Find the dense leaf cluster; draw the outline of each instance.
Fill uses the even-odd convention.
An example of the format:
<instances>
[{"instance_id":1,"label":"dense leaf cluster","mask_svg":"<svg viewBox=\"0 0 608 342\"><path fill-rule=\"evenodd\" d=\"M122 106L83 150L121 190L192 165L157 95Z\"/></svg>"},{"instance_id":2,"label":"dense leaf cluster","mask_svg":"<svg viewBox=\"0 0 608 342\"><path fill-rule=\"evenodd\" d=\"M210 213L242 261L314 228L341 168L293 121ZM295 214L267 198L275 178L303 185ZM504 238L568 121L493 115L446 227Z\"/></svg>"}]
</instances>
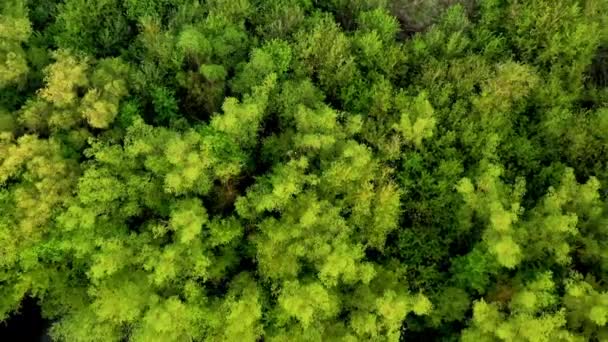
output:
<instances>
[{"instance_id":1,"label":"dense leaf cluster","mask_svg":"<svg viewBox=\"0 0 608 342\"><path fill-rule=\"evenodd\" d=\"M52 323L51 336L58 341L392 341L404 340L487 341L608 341L608 2L604 0L480 0L476 1L330 0L3 0L0 5L0 319L7 319L25 298L34 298Z\"/></svg>"}]
</instances>

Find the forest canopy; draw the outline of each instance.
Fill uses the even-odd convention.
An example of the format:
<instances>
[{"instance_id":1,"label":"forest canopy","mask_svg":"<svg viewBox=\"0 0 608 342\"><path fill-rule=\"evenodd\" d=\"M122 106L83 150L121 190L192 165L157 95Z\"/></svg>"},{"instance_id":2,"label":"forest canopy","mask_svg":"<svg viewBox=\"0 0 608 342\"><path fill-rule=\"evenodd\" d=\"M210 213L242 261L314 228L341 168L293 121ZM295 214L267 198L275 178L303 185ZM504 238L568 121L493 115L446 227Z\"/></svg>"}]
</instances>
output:
<instances>
[{"instance_id":1,"label":"forest canopy","mask_svg":"<svg viewBox=\"0 0 608 342\"><path fill-rule=\"evenodd\" d=\"M0 322L18 314L26 300L35 301L50 326L52 340L80 342L263 341L510 341L515 342L608 341L608 1L602 0L76 0L4 0L0 2Z\"/></svg>"}]
</instances>

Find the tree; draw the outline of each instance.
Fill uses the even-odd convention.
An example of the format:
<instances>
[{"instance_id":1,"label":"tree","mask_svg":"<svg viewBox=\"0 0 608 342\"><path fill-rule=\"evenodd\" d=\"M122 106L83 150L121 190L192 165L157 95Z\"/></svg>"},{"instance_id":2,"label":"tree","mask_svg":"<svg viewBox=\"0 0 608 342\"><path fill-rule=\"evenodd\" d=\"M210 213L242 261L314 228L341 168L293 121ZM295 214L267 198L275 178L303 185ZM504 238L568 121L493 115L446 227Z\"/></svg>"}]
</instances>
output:
<instances>
[{"instance_id":1,"label":"tree","mask_svg":"<svg viewBox=\"0 0 608 342\"><path fill-rule=\"evenodd\" d=\"M608 35L608 2L599 0L468 1L302 0L163 0L37 1L5 0L0 7L0 321L19 314L21 303L35 302L50 325L49 335L56 341L394 341L407 340L474 341L602 341L608 339L608 132L608 89L602 79Z\"/></svg>"}]
</instances>

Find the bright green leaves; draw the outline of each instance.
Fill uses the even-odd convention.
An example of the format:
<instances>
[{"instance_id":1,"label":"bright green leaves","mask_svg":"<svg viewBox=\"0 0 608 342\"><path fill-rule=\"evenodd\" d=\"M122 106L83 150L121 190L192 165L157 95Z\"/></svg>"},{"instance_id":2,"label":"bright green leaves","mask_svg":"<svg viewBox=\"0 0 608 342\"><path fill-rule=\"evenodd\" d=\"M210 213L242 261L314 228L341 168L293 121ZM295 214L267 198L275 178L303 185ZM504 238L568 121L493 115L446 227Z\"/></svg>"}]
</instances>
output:
<instances>
[{"instance_id":1,"label":"bright green leaves","mask_svg":"<svg viewBox=\"0 0 608 342\"><path fill-rule=\"evenodd\" d=\"M398 68L405 58L400 45L395 43L396 36L400 30L396 19L388 14L385 10L379 9L369 11L361 12L357 20L359 28L353 38L353 49L356 54L358 63L362 70L369 70L370 77L374 77L374 72L379 72L391 80L395 75Z\"/></svg>"},{"instance_id":2,"label":"bright green leaves","mask_svg":"<svg viewBox=\"0 0 608 342\"><path fill-rule=\"evenodd\" d=\"M187 27L181 31L178 37L177 43L177 47L183 50L183 52L186 56L190 56L199 60L203 61L208 58L212 51L210 42L204 35L202 32L193 27Z\"/></svg>"},{"instance_id":3,"label":"bright green leaves","mask_svg":"<svg viewBox=\"0 0 608 342\"><path fill-rule=\"evenodd\" d=\"M195 51L188 50L188 47L193 47L192 37L187 34L180 48L176 48L176 45L180 43L181 39L175 37L164 29L159 19L155 17L141 17L139 20L139 34L136 41L140 44L145 51L142 63L142 70L148 81L156 81L156 78L161 77L169 69L174 69L183 62L184 54ZM151 63L158 63L159 67L153 67Z\"/></svg>"},{"instance_id":4,"label":"bright green leaves","mask_svg":"<svg viewBox=\"0 0 608 342\"><path fill-rule=\"evenodd\" d=\"M580 2L576 1L563 1L557 7L548 1L539 1L534 3L510 4L508 11L508 18L505 24L507 31L513 38L514 49L521 57L523 61L542 67L547 75L540 90L538 102L544 105L566 108L576 106L575 101L584 96L585 76L594 56L597 52L599 47L606 38L606 32L603 28L605 15L599 13L606 12L605 4L595 1ZM564 25L556 24L563 21Z\"/></svg>"},{"instance_id":5,"label":"bright green leaves","mask_svg":"<svg viewBox=\"0 0 608 342\"><path fill-rule=\"evenodd\" d=\"M90 294L94 299L91 306L94 311L101 320L111 322L115 324L134 323L138 320L147 307L152 295L149 291L142 274L136 273L130 276L122 275L110 278L110 281L105 281L98 287L91 289Z\"/></svg>"},{"instance_id":6,"label":"bright green leaves","mask_svg":"<svg viewBox=\"0 0 608 342\"><path fill-rule=\"evenodd\" d=\"M592 307L590 311L588 316L590 320L599 326L605 326L608 321L608 308L604 306L601 306L597 305ZM606 302L606 300L603 301Z\"/></svg>"},{"instance_id":7,"label":"bright green leaves","mask_svg":"<svg viewBox=\"0 0 608 342\"><path fill-rule=\"evenodd\" d=\"M529 282L511 298L509 305L511 312L518 313L527 313L532 314L555 305L558 301L554 282L552 278L553 275L549 272L539 274L534 280Z\"/></svg>"},{"instance_id":8,"label":"bright green leaves","mask_svg":"<svg viewBox=\"0 0 608 342\"><path fill-rule=\"evenodd\" d=\"M451 6L441 17L437 24L429 28L419 40L417 36L413 39L414 47L414 52L417 54L431 53L434 59L437 58L448 59L462 56L471 45L471 41L469 37L469 31L471 24L463 6Z\"/></svg>"},{"instance_id":9,"label":"bright green leaves","mask_svg":"<svg viewBox=\"0 0 608 342\"><path fill-rule=\"evenodd\" d=\"M321 171L323 178L321 181L328 189L337 193L344 192L349 192L354 196L361 196L366 192L367 188L366 183L373 177L373 173L377 171L378 165L371 152L370 148L353 140L348 140L336 151L336 159L332 162L328 163L326 169ZM354 206L356 201L351 197ZM360 187L356 191L354 187Z\"/></svg>"},{"instance_id":10,"label":"bright green leaves","mask_svg":"<svg viewBox=\"0 0 608 342\"><path fill-rule=\"evenodd\" d=\"M118 113L120 100L128 94L126 79L129 67L119 59L106 59L99 62L92 71L88 58L79 57L65 50L60 50L53 53L56 62L45 68L45 76L46 87L39 92L40 97L29 101L21 110L20 121L28 128L38 131L62 129L69 129L78 125L83 117L91 127L104 129L109 127ZM86 93L83 97L79 98L79 93Z\"/></svg>"},{"instance_id":11,"label":"bright green leaves","mask_svg":"<svg viewBox=\"0 0 608 342\"><path fill-rule=\"evenodd\" d=\"M99 143L95 143L87 152L90 156L95 156L97 162L85 171L80 181L80 188L79 197L83 204L91 206L95 212L111 213L122 218L139 215L145 207L158 208L164 198L151 195L157 192L162 193L161 181L157 178L150 175L134 172L139 166L136 154L132 154L132 146L127 143L124 150L118 146L110 146Z\"/></svg>"},{"instance_id":12,"label":"bright green leaves","mask_svg":"<svg viewBox=\"0 0 608 342\"><path fill-rule=\"evenodd\" d=\"M223 322L218 326L219 334L222 340L231 341L258 341L263 334L261 295L260 290L251 275L244 273L238 275L233 281L230 287L226 300L222 303L221 310Z\"/></svg>"},{"instance_id":13,"label":"bright green leaves","mask_svg":"<svg viewBox=\"0 0 608 342\"><path fill-rule=\"evenodd\" d=\"M508 341L521 341L538 342L560 340L576 340L573 335L569 333L563 328L566 322L564 312L560 311L554 314L546 314L538 318L526 315L518 316L512 318L505 321L502 315L494 304L488 304L482 301L475 304L474 309L473 321L474 327L464 331L462 338L463 341L491 341L495 340Z\"/></svg>"},{"instance_id":14,"label":"bright green leaves","mask_svg":"<svg viewBox=\"0 0 608 342\"><path fill-rule=\"evenodd\" d=\"M586 185L579 185L576 181L571 169L567 169L557 190L550 188L548 193L538 205L529 211L524 220L520 220L519 216L521 212L519 200L523 194L523 183L516 183L512 190L506 190L512 193L504 192L507 188L497 180L500 175L500 168L492 167L478 181L476 191L468 179L463 179L458 186L458 191L462 194L469 209L473 209L478 214L485 213L488 220L487 227L484 233L484 239L488 245L489 249L503 266L513 268L518 265L523 258L530 260L545 260L549 254L557 264L566 264L570 262L571 244L579 233L577 226L578 219L576 206L569 204L580 200L585 201L585 207L590 208L597 197L597 180L591 179ZM504 205L510 202L510 208Z\"/></svg>"},{"instance_id":15,"label":"bright green leaves","mask_svg":"<svg viewBox=\"0 0 608 342\"><path fill-rule=\"evenodd\" d=\"M304 282L288 281L283 284L278 299L280 307L277 318L278 322L285 321L289 318L295 319L301 328L293 331L294 327L282 326L280 330L283 334L275 336L279 341L300 330L310 339L317 340L325 338L336 338L350 340L364 339L398 341L402 319L410 312L420 315L424 315L430 312L432 305L426 297L420 294L414 295L393 288L395 279L390 277L382 279L387 283L377 283L356 287L357 300L351 302L351 298L343 297L347 301L343 304L337 293L316 282ZM340 322L332 323L338 314L340 305L352 306L352 311L349 315L348 323L344 327Z\"/></svg>"},{"instance_id":16,"label":"bright green leaves","mask_svg":"<svg viewBox=\"0 0 608 342\"><path fill-rule=\"evenodd\" d=\"M225 133L231 138L236 140L236 142L241 142L243 147L249 147L254 143L261 119L263 108L259 108L256 104L240 104L236 98L229 98L224 103L222 107L224 115L218 116L213 119L211 123L212 127L219 132Z\"/></svg>"},{"instance_id":17,"label":"bright green leaves","mask_svg":"<svg viewBox=\"0 0 608 342\"><path fill-rule=\"evenodd\" d=\"M472 325L463 332L462 338L466 341L470 341L482 339L509 341L551 341L555 340L576 341L589 340L603 336L602 328L606 323L605 317L606 312L605 307L607 298L604 293L599 293L587 282L582 280L579 275L566 280L566 296L560 302L553 274L546 272L538 275L533 279L524 284L508 285L504 288L497 291L494 297L500 301L508 301L508 312L503 311L504 306L499 302L489 303L483 300L474 303Z\"/></svg>"},{"instance_id":18,"label":"bright green leaves","mask_svg":"<svg viewBox=\"0 0 608 342\"><path fill-rule=\"evenodd\" d=\"M566 1L555 6L546 1L539 1L532 4L511 4L510 22L514 43L526 59L541 62L553 62L556 58L559 64L571 61L581 63L588 62L597 45L602 37L598 21L599 17L595 15L585 18L584 8L577 1ZM555 20L559 19L568 25L559 25ZM514 13L520 13L524 17L517 17Z\"/></svg>"},{"instance_id":19,"label":"bright green leaves","mask_svg":"<svg viewBox=\"0 0 608 342\"><path fill-rule=\"evenodd\" d=\"M103 129L108 127L114 120L118 112L119 101L128 93L127 89L126 78L128 71L128 66L118 59L107 59L100 62L91 77L91 85L93 88L86 93L82 100L82 111L83 115L87 120L90 126Z\"/></svg>"},{"instance_id":20,"label":"bright green leaves","mask_svg":"<svg viewBox=\"0 0 608 342\"><path fill-rule=\"evenodd\" d=\"M388 289L382 286L383 280L377 280L380 264L366 260L366 248L383 249L388 235L397 229L401 211L400 201L401 191L389 179L390 170L382 168L369 147L356 141L353 136L360 131L362 123L359 116L344 118L327 106L315 102L315 91L303 86L303 90L281 114L288 129L266 142L282 141L288 145L273 147L272 153L286 159L285 163L275 164L270 172L258 179L236 203L238 215L256 225L256 233L252 236L259 273L268 281L281 287L278 301L281 308L268 331L279 341L301 334L314 341L322 338L386 336L393 340L398 339L400 324L409 311L422 315L431 311L431 303L423 296L411 296L404 290ZM359 288L369 304L348 306L354 320L370 327L364 329L356 324L345 329L336 319L341 303L341 296L349 296L343 289L351 287ZM291 84L286 84L284 91L292 91ZM290 318L294 319L299 325L288 324ZM371 286L380 288L371 292Z\"/></svg>"},{"instance_id":21,"label":"bright green leaves","mask_svg":"<svg viewBox=\"0 0 608 342\"><path fill-rule=\"evenodd\" d=\"M376 300L376 309L382 321L382 324L387 328L386 335L389 340L396 341L399 337L398 329L400 326L405 314L411 311L418 315L424 315L430 313L432 305L426 297L420 294L413 296L388 290L384 294L382 297Z\"/></svg>"},{"instance_id":22,"label":"bright green leaves","mask_svg":"<svg viewBox=\"0 0 608 342\"><path fill-rule=\"evenodd\" d=\"M381 41L386 42L392 42L395 38L400 29L396 18L392 16L382 9L378 8L370 11L361 12L357 21L359 30L371 32L371 31L375 31L378 35Z\"/></svg>"},{"instance_id":23,"label":"bright green leaves","mask_svg":"<svg viewBox=\"0 0 608 342\"><path fill-rule=\"evenodd\" d=\"M233 82L231 87L237 92L244 93L263 82L265 77L274 72L279 79L287 72L290 66L292 58L292 54L290 46L286 42L279 40L272 40L261 47L253 50L249 62L244 65L242 70Z\"/></svg>"},{"instance_id":24,"label":"bright green leaves","mask_svg":"<svg viewBox=\"0 0 608 342\"><path fill-rule=\"evenodd\" d=\"M254 95L240 103L235 99L226 101L225 112L214 116L209 125L181 132L148 125L138 116L132 117L121 141L110 135L89 140L91 147L84 152L90 159L78 184L76 198L67 212L58 221L62 230L70 234L64 236L79 248L62 247L91 262L85 268L90 284L83 285L90 297L91 304L78 309L80 319L67 317L55 329L55 336L70 340L84 339L76 325L81 324L92 329L105 329L109 335L99 335L111 341L128 335L130 339L146 341L200 339L203 335L226 339L256 340L261 334L261 309L257 286L250 281L237 286L230 300L215 301L212 305L223 313L223 318L207 311L198 294L194 303L180 299L173 294L188 283L219 282L226 280L241 260L236 247L243 234L243 225L234 217L211 217L201 200L214 199L214 180L229 185L231 177L237 177L247 161L245 152L255 147L259 125L263 118L268 94L275 79L270 75L265 83L254 88ZM110 101L124 95L124 84L112 80L124 70L116 60L108 60L101 63L86 84L100 90L99 94ZM248 323L243 325L241 315L248 315ZM180 320L180 324L167 324L172 319ZM122 295L129 296L129 301L119 301Z\"/></svg>"},{"instance_id":25,"label":"bright green leaves","mask_svg":"<svg viewBox=\"0 0 608 342\"><path fill-rule=\"evenodd\" d=\"M468 210L473 210L483 215L488 222L488 227L484 233L484 239L488 245L490 252L495 255L500 264L512 269L520 263L522 256L521 248L514 239L514 231L512 224L517 221L520 210L519 202L522 195L523 184L519 184L511 190L500 182L499 178L502 171L500 167L489 165L474 187L470 180L465 178L460 181L457 187L458 192L462 194Z\"/></svg>"},{"instance_id":26,"label":"bright green leaves","mask_svg":"<svg viewBox=\"0 0 608 342\"><path fill-rule=\"evenodd\" d=\"M88 273L89 278L94 282L98 282L113 276L119 272L123 271L126 267L130 266L132 260L136 253L133 244L137 242L133 236L129 237L124 235L118 238L101 239L94 241L86 252L90 253L97 246L97 250L91 258L91 264ZM84 231L80 234L85 234L90 233L90 231Z\"/></svg>"},{"instance_id":27,"label":"bright green leaves","mask_svg":"<svg viewBox=\"0 0 608 342\"><path fill-rule=\"evenodd\" d=\"M363 226L368 236L368 244L373 247L381 250L385 244L386 237L390 233L398 228L398 224L401 211L401 206L400 199L401 193L394 184L389 183L377 189L373 203L373 211L372 218L369 223Z\"/></svg>"},{"instance_id":28,"label":"bright green leaves","mask_svg":"<svg viewBox=\"0 0 608 342\"><path fill-rule=\"evenodd\" d=\"M0 135L0 209L0 252L2 256L0 278L4 283L0 290L3 299L0 303L0 318L17 308L20 301L28 294L42 296L54 282L63 282L57 276L56 266L49 266L61 259L58 243L49 240L49 234L53 233L55 228L54 219L70 202L79 170L78 164L64 155L64 145L56 139L40 139L31 135L24 135L15 140L10 133L5 132Z\"/></svg>"},{"instance_id":29,"label":"bright green leaves","mask_svg":"<svg viewBox=\"0 0 608 342\"><path fill-rule=\"evenodd\" d=\"M207 214L205 210L201 205L201 204L194 200L190 200L188 201L180 202L176 204L176 208L172 212L170 222L170 227L178 232L180 242L185 243L189 243L201 235L203 225L207 223Z\"/></svg>"},{"instance_id":30,"label":"bright green leaves","mask_svg":"<svg viewBox=\"0 0 608 342\"><path fill-rule=\"evenodd\" d=\"M202 23L201 27L207 38L209 36L214 58L218 64L222 64L228 67L233 67L246 57L250 39L245 30L243 20L236 18L230 18L228 16L218 13L215 16L213 12ZM222 6L228 6L226 2L222 1ZM241 3L247 3L246 0Z\"/></svg>"},{"instance_id":31,"label":"bright green leaves","mask_svg":"<svg viewBox=\"0 0 608 342\"><path fill-rule=\"evenodd\" d=\"M16 17L4 14L0 14L0 89L1 89L13 84L22 84L29 70L25 52L21 45L28 40L32 32L31 23L26 17Z\"/></svg>"},{"instance_id":32,"label":"bright green leaves","mask_svg":"<svg viewBox=\"0 0 608 342\"><path fill-rule=\"evenodd\" d=\"M602 338L606 336L606 325L608 322L608 292L599 288L593 279L582 279L581 275L576 275L566 281L566 293L563 300L565 305L568 309L568 315L569 321L573 328L582 329L588 334L595 337Z\"/></svg>"},{"instance_id":33,"label":"bright green leaves","mask_svg":"<svg viewBox=\"0 0 608 342\"><path fill-rule=\"evenodd\" d=\"M478 341L486 334L491 334L498 329L499 324L502 319L501 315L497 308L493 305L489 304L482 300L482 301L475 303L473 310L473 323L475 328L467 331L464 331L462 340L467 341ZM490 341L491 339L486 337L486 340Z\"/></svg>"},{"instance_id":34,"label":"bright green leaves","mask_svg":"<svg viewBox=\"0 0 608 342\"><path fill-rule=\"evenodd\" d=\"M273 172L264 179L255 184L250 190L252 194L256 192L264 192L265 196L255 198L253 194L249 197L249 201L241 200L237 202L237 210L240 215L247 218L267 210L276 210L281 211L285 209L293 196L299 194L302 190L304 185L309 182L315 182L315 177L311 176L306 176L304 172L308 166L308 161L305 157L298 160L293 160L276 168Z\"/></svg>"},{"instance_id":35,"label":"bright green leaves","mask_svg":"<svg viewBox=\"0 0 608 342\"><path fill-rule=\"evenodd\" d=\"M214 116L211 121L210 126L219 133L224 133L236 144L245 149L253 147L256 143L257 137L261 122L264 116L269 94L276 84L276 74L270 74L262 81L264 82L253 88L252 96L247 96L241 104L236 98L227 98L222 106L223 114Z\"/></svg>"},{"instance_id":36,"label":"bright green leaves","mask_svg":"<svg viewBox=\"0 0 608 342\"><path fill-rule=\"evenodd\" d=\"M7 40L11 41L15 41L21 43L27 41L30 36L32 32L31 24L28 19L22 18L14 18L3 14L2 19L0 26L0 37Z\"/></svg>"},{"instance_id":37,"label":"bright green leaves","mask_svg":"<svg viewBox=\"0 0 608 342\"><path fill-rule=\"evenodd\" d=\"M32 234L39 235L38 228L42 228L51 217L55 207L69 201L73 183L78 172L78 168L73 161L65 158L62 153L62 146L60 142L53 140L42 140L30 135L25 135L14 141L9 134L4 133L0 142L0 148L5 152L0 159L0 182L4 185L9 180L19 181L12 186L12 194L16 207L13 213L18 220L18 224L26 235ZM27 236L15 241L28 241Z\"/></svg>"},{"instance_id":38,"label":"bright green leaves","mask_svg":"<svg viewBox=\"0 0 608 342\"><path fill-rule=\"evenodd\" d=\"M608 340L606 181L608 116L603 78L608 7L602 0L527 1L461 1L438 16L451 1L436 0L407 4L402 1L220 0L201 1L137 0L76 0L31 2L8 0L0 3L0 315L5 319L27 295L36 300L52 324L52 337L67 341L360 341L438 340L538 342Z\"/></svg>"},{"instance_id":39,"label":"bright green leaves","mask_svg":"<svg viewBox=\"0 0 608 342\"><path fill-rule=\"evenodd\" d=\"M269 94L276 85L276 74L270 74L264 79L263 83L253 88L252 94L246 96L242 102L234 98L227 98L222 106L223 113L214 115L209 125L202 130L202 149L213 164L214 175L224 182L238 175L245 167L248 162L247 155L256 146L262 123L265 117Z\"/></svg>"},{"instance_id":40,"label":"bright green leaves","mask_svg":"<svg viewBox=\"0 0 608 342\"><path fill-rule=\"evenodd\" d=\"M290 316L296 318L299 322L305 328L312 324L313 322L333 318L338 312L339 304L335 295L329 292L320 283L302 284L295 282L285 282L278 300L281 308Z\"/></svg>"},{"instance_id":41,"label":"bright green leaves","mask_svg":"<svg viewBox=\"0 0 608 342\"><path fill-rule=\"evenodd\" d=\"M346 282L357 281L366 271L366 265L358 262L363 256L361 246L352 245L348 239L348 228L344 219L339 216L337 210L333 208L326 201L318 202L312 194L303 194L292 200L284 212L280 220L269 218L262 221L258 226L263 234L256 239L260 268L265 276L273 279L297 275L302 266L299 260L311 262L317 267L320 276L328 284L334 284L343 277ZM298 203L299 209L293 208Z\"/></svg>"},{"instance_id":42,"label":"bright green leaves","mask_svg":"<svg viewBox=\"0 0 608 342\"><path fill-rule=\"evenodd\" d=\"M309 150L331 149L336 142L337 138L340 134L337 121L337 113L333 110L327 107L323 107L317 110L313 110L301 105L296 107L294 115L295 125L297 132L294 138L295 147L304 150Z\"/></svg>"},{"instance_id":43,"label":"bright green leaves","mask_svg":"<svg viewBox=\"0 0 608 342\"><path fill-rule=\"evenodd\" d=\"M345 283L353 283L357 281L367 283L375 276L375 271L372 264L361 262L364 257L364 252L361 245L353 246L343 243L341 244L335 244L332 251L326 256L326 260L321 264L318 276L322 283L331 286L336 286L341 281Z\"/></svg>"},{"instance_id":44,"label":"bright green leaves","mask_svg":"<svg viewBox=\"0 0 608 342\"><path fill-rule=\"evenodd\" d=\"M410 305L410 301L408 297L399 296L393 291L386 291L383 296L376 301L377 310L387 326L388 327L387 336L389 340L398 340L398 335L396 327L400 325L400 323L403 319L403 315L407 312ZM427 300L421 303L422 314L426 312L427 306L430 310L430 305L427 305Z\"/></svg>"},{"instance_id":45,"label":"bright green leaves","mask_svg":"<svg viewBox=\"0 0 608 342\"><path fill-rule=\"evenodd\" d=\"M583 185L578 184L571 169L567 169L557 189L550 188L541 205L537 206L531 213L531 219L525 225L530 248L529 255L533 259L535 255L540 258L547 253L552 254L557 262L563 264L571 262L570 254L572 250L573 238L579 234L577 227L578 220L577 211L568 204L572 201L577 202L577 199L587 198L591 203L596 192L593 188L598 185L594 179L589 180L587 184Z\"/></svg>"},{"instance_id":46,"label":"bright green leaves","mask_svg":"<svg viewBox=\"0 0 608 342\"><path fill-rule=\"evenodd\" d=\"M338 87L347 85L348 81L353 79L355 71L354 59L349 52L351 43L346 35L340 31L337 24L328 16L315 18L309 31L300 31L296 36L297 42L294 49L294 56L298 57L296 73L301 73L318 78L321 88L330 94L334 94L338 92Z\"/></svg>"},{"instance_id":47,"label":"bright green leaves","mask_svg":"<svg viewBox=\"0 0 608 342\"><path fill-rule=\"evenodd\" d=\"M399 124L394 127L401 132L405 141L413 144L417 147L421 147L423 139L431 138L435 129L436 121L433 108L427 98L426 94L422 93L415 98L408 107L405 112L401 114L401 118Z\"/></svg>"},{"instance_id":48,"label":"bright green leaves","mask_svg":"<svg viewBox=\"0 0 608 342\"><path fill-rule=\"evenodd\" d=\"M491 166L478 180L476 188L466 177L459 183L458 188L469 208L474 208L477 215L484 213L488 219L484 234L484 242L500 264L508 268L518 267L523 260L552 265L566 265L571 262L575 245L580 233L578 228L580 216L588 219L589 211L598 213L597 200L597 181L592 178L585 184L578 184L571 169L566 169L558 188L550 188L546 196L533 208L521 215L518 198L522 196L521 185L516 185L510 190L498 181L501 170ZM497 290L493 296L502 301L509 299L510 316L504 316L495 303L477 302L474 306L473 326L463 333L463 340L495 337L502 340L551 341L557 338L572 340L579 339L566 330L566 326L583 326L586 318L603 326L603 312L600 306L587 305L589 312L580 312L581 302L588 291L592 291L588 284L578 281L567 282L571 295L564 298L565 307L557 311L553 309L559 303L551 273L543 273L521 288ZM469 259L479 267L482 263L472 260L474 253L454 264L459 273L470 270L472 265L465 262ZM478 290L488 283L487 275ZM512 207L509 211L504 205L510 202ZM589 338L594 328L584 334ZM578 206L579 201L586 205Z\"/></svg>"},{"instance_id":49,"label":"bright green leaves","mask_svg":"<svg viewBox=\"0 0 608 342\"><path fill-rule=\"evenodd\" d=\"M178 194L187 192L193 190L197 192L204 193L210 189L211 181L208 176L210 161L202 152L200 135L193 132L189 132L185 134L173 136L166 144L164 150L164 157L168 163L164 165L167 169L158 171L163 172L167 172L164 178L164 183L165 191ZM163 161L153 157L149 159L150 165L162 167Z\"/></svg>"},{"instance_id":50,"label":"bright green leaves","mask_svg":"<svg viewBox=\"0 0 608 342\"><path fill-rule=\"evenodd\" d=\"M189 245L183 244L170 244L163 248L152 249L145 255L144 269L149 272L149 278L152 283L160 287L169 286L173 283L181 283L188 278L206 280L212 277L211 268L212 264L211 255L201 243L200 241L195 241Z\"/></svg>"},{"instance_id":51,"label":"bright green leaves","mask_svg":"<svg viewBox=\"0 0 608 342\"><path fill-rule=\"evenodd\" d=\"M223 81L224 81L227 75L225 68L220 65L210 64L206 65L202 65L199 70L202 75L208 80L212 82Z\"/></svg>"},{"instance_id":52,"label":"bright green leaves","mask_svg":"<svg viewBox=\"0 0 608 342\"><path fill-rule=\"evenodd\" d=\"M495 76L482 85L482 90L481 95L473 100L473 104L480 115L481 122L484 127L492 128L495 130L505 130L505 126L508 127L512 124L507 121L513 112L518 112L522 110L522 99L524 99L532 93L539 82L538 76L530 67L513 62L508 62L497 66Z\"/></svg>"},{"instance_id":53,"label":"bright green leaves","mask_svg":"<svg viewBox=\"0 0 608 342\"><path fill-rule=\"evenodd\" d=\"M405 290L401 284L405 280L400 270L392 270L390 262L386 267L378 267L376 277L369 283L355 287L354 298L349 295L344 297L347 306L352 307L349 319L348 328L352 329L352 333L357 339L398 341L403 320L409 313L421 316L428 315L431 311L433 306L427 297L421 294L412 294Z\"/></svg>"},{"instance_id":54,"label":"bright green leaves","mask_svg":"<svg viewBox=\"0 0 608 342\"><path fill-rule=\"evenodd\" d=\"M202 325L202 309L192 305L182 302L178 297L174 296L163 300L160 300L151 307L142 318L141 322L134 330L130 339L137 342L152 341L163 341L176 342L186 340L191 340L195 338L200 338Z\"/></svg>"},{"instance_id":55,"label":"bright green leaves","mask_svg":"<svg viewBox=\"0 0 608 342\"><path fill-rule=\"evenodd\" d=\"M89 68L87 60L84 60L72 55L68 51L60 50L53 54L56 62L47 67L45 80L47 85L40 95L45 100L59 108L65 108L76 104L77 92L78 88L87 86L89 81L86 74Z\"/></svg>"},{"instance_id":56,"label":"bright green leaves","mask_svg":"<svg viewBox=\"0 0 608 342\"><path fill-rule=\"evenodd\" d=\"M87 308L73 313L69 315L64 316L61 321L53 325L50 330L50 334L54 339L61 340L68 340L78 342L88 342L92 341L99 342L110 342L118 340L122 337L122 333L117 325L108 322L104 323L99 323L96 313L91 309Z\"/></svg>"}]
</instances>

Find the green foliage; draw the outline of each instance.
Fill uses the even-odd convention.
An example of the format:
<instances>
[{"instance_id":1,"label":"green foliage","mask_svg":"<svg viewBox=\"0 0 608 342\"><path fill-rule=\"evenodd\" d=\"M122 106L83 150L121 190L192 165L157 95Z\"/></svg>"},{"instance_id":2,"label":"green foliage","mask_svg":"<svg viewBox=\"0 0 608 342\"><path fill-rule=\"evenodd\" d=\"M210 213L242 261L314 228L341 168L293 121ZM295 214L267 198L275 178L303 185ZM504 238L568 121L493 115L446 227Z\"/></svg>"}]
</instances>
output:
<instances>
[{"instance_id":1,"label":"green foliage","mask_svg":"<svg viewBox=\"0 0 608 342\"><path fill-rule=\"evenodd\" d=\"M54 38L57 45L62 48L82 51L90 54L102 56L116 55L118 49L126 47L126 38L132 34L133 29L132 25L125 16L122 1L110 0L95 1L79 0L69 0L58 5L57 15L54 29L57 33Z\"/></svg>"},{"instance_id":2,"label":"green foliage","mask_svg":"<svg viewBox=\"0 0 608 342\"><path fill-rule=\"evenodd\" d=\"M0 90L12 84L19 83L23 84L29 70L26 54L21 45L28 40L32 33L31 23L26 16L15 16L8 13L0 12Z\"/></svg>"},{"instance_id":3,"label":"green foliage","mask_svg":"<svg viewBox=\"0 0 608 342\"><path fill-rule=\"evenodd\" d=\"M24 301L35 300L50 325L49 334L56 341L396 341L404 340L487 341L608 341L608 89L604 81L608 40L608 2L602 0L458 1L165 0L39 1L8 0L0 3L0 319L9 321Z\"/></svg>"},{"instance_id":4,"label":"green foliage","mask_svg":"<svg viewBox=\"0 0 608 342\"><path fill-rule=\"evenodd\" d=\"M55 62L44 69L46 86L38 92L38 96L30 98L21 111L19 119L28 129L38 132L44 132L48 130L64 130L72 128L80 124L83 118L92 127L102 129L108 128L118 114L120 100L128 93L126 79L129 69L128 65L116 58L100 60L94 70L90 69L90 61L86 58L81 58L66 50L59 50L53 54ZM85 93L81 98L80 93Z\"/></svg>"}]
</instances>

